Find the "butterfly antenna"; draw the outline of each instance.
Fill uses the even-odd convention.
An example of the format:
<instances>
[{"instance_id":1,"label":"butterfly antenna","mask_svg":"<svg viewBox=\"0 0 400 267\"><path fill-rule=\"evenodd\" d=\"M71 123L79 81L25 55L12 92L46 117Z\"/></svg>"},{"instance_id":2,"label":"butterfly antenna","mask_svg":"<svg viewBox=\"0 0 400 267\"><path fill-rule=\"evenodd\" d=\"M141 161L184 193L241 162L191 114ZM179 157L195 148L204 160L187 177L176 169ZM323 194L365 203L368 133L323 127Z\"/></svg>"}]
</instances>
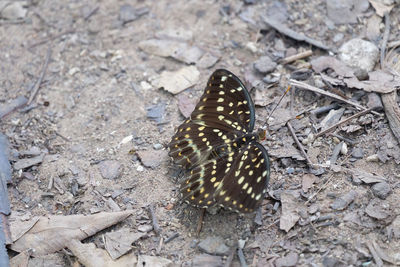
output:
<instances>
[{"instance_id":1,"label":"butterfly antenna","mask_svg":"<svg viewBox=\"0 0 400 267\"><path fill-rule=\"evenodd\" d=\"M284 93L280 98L278 102L267 118L266 123L267 123L269 119L274 112L277 108L286 94L290 91L291 87L291 86L290 84Z\"/></svg>"}]
</instances>

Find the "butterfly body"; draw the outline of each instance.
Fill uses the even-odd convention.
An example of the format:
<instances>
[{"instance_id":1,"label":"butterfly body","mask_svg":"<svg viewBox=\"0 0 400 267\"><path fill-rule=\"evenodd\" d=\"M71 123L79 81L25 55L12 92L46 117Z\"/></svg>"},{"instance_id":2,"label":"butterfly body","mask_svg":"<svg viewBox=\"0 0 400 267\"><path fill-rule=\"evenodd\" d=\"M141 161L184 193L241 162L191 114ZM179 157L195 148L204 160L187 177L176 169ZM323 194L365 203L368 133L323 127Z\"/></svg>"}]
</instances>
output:
<instances>
[{"instance_id":1,"label":"butterfly body","mask_svg":"<svg viewBox=\"0 0 400 267\"><path fill-rule=\"evenodd\" d=\"M248 91L239 78L227 70L219 69L211 75L204 92L189 119L179 126L169 145L169 154L176 164L180 165L186 172L184 181L180 189L183 199L196 206L205 208L218 205L240 212L252 212L261 202L264 197L269 178L269 160L267 152L263 146L258 142L261 136L259 132L253 132L255 121L255 111L253 102Z\"/></svg>"}]
</instances>

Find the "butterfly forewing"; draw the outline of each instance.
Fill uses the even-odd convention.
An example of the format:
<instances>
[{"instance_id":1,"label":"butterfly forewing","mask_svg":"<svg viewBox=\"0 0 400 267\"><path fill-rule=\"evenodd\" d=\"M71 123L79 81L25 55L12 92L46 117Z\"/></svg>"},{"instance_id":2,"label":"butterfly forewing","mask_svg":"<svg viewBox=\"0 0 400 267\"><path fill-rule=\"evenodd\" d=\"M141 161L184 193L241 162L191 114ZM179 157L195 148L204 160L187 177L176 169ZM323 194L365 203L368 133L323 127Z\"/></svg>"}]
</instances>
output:
<instances>
[{"instance_id":1,"label":"butterfly forewing","mask_svg":"<svg viewBox=\"0 0 400 267\"><path fill-rule=\"evenodd\" d=\"M169 155L173 158L176 163L186 169L191 168L202 161L207 159L213 148L223 145L240 136L252 131L254 127L255 115L254 106L248 91L239 79L229 71L220 69L215 71L208 80L204 93L199 102L196 106L189 119L180 125L169 146L170 151Z\"/></svg>"},{"instance_id":2,"label":"butterfly forewing","mask_svg":"<svg viewBox=\"0 0 400 267\"><path fill-rule=\"evenodd\" d=\"M189 119L179 126L169 145L170 155L175 163L183 167L186 171L185 181L181 185L182 198L197 206L204 207L219 205L242 212L250 212L260 203L264 195L269 176L269 163L267 153L262 145L256 142L256 134L252 133L255 121L255 114L254 105L249 93L238 77L226 70L221 69L215 71L208 80L205 90Z\"/></svg>"}]
</instances>

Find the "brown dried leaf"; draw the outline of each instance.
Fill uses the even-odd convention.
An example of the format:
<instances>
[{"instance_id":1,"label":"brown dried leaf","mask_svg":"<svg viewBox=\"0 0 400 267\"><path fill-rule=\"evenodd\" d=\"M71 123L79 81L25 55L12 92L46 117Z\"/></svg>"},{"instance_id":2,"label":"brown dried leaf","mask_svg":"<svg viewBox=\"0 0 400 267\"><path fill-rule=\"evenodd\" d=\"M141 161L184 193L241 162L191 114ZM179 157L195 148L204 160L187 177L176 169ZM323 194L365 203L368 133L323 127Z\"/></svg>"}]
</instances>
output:
<instances>
[{"instance_id":1,"label":"brown dried leaf","mask_svg":"<svg viewBox=\"0 0 400 267\"><path fill-rule=\"evenodd\" d=\"M317 180L318 179L315 175L311 174L304 174L302 178L302 188L305 193L309 192L308 191Z\"/></svg>"},{"instance_id":2,"label":"brown dried leaf","mask_svg":"<svg viewBox=\"0 0 400 267\"><path fill-rule=\"evenodd\" d=\"M59 216L53 216L41 217L37 223L26 233L11 245L11 249L20 252L32 248L34 249L32 256L39 256L52 253L64 248L67 242L72 239L82 240L94 234L123 220L132 214L134 211L123 211L114 213L104 212L87 216L81 215ZM26 223L30 224L33 223L29 221Z\"/></svg>"},{"instance_id":3,"label":"brown dried leaf","mask_svg":"<svg viewBox=\"0 0 400 267\"><path fill-rule=\"evenodd\" d=\"M381 17L383 17L386 12L389 13L391 13L390 12L394 6L394 4L392 5L386 5L382 3L382 1L373 0L369 0L369 1L376 11L376 14L380 16Z\"/></svg>"},{"instance_id":4,"label":"brown dried leaf","mask_svg":"<svg viewBox=\"0 0 400 267\"><path fill-rule=\"evenodd\" d=\"M199 81L200 73L195 66L188 66L182 68L175 72L165 71L162 73L158 85L163 88L167 91L173 94L177 94L182 91L188 88L193 86Z\"/></svg>"},{"instance_id":5,"label":"brown dried leaf","mask_svg":"<svg viewBox=\"0 0 400 267\"><path fill-rule=\"evenodd\" d=\"M353 177L353 178L357 178L361 180L365 183L368 184L382 182L387 180L385 178L381 176L377 176L367 172L362 171L358 169L349 169L349 171Z\"/></svg>"},{"instance_id":6,"label":"brown dried leaf","mask_svg":"<svg viewBox=\"0 0 400 267\"><path fill-rule=\"evenodd\" d=\"M297 211L299 210L299 204L300 204L297 198L294 193L295 192L282 192L281 196L282 210L282 214L280 218L280 229L284 230L287 232L295 225L300 218Z\"/></svg>"},{"instance_id":7,"label":"brown dried leaf","mask_svg":"<svg viewBox=\"0 0 400 267\"><path fill-rule=\"evenodd\" d=\"M382 70L377 70L368 73L369 79L365 81L360 81L355 77L344 79L345 82L348 87L353 88L361 89L368 92L389 93L394 91L400 88L400 77L394 75Z\"/></svg>"},{"instance_id":8,"label":"brown dried leaf","mask_svg":"<svg viewBox=\"0 0 400 267\"><path fill-rule=\"evenodd\" d=\"M178 98L178 107L181 113L185 118L189 118L191 114L195 108L197 101L195 98L189 98L188 96L184 95L179 95Z\"/></svg>"},{"instance_id":9,"label":"brown dried leaf","mask_svg":"<svg viewBox=\"0 0 400 267\"><path fill-rule=\"evenodd\" d=\"M110 232L105 234L105 247L107 251L113 260L114 260L129 252L132 248L131 244L144 236L146 236L146 233L141 233L131 232L130 229L121 229L119 230L114 232Z\"/></svg>"},{"instance_id":10,"label":"brown dried leaf","mask_svg":"<svg viewBox=\"0 0 400 267\"><path fill-rule=\"evenodd\" d=\"M95 245L91 243L87 244L82 244L79 240L73 239L68 241L66 245L85 267L129 267L136 266L137 260L136 256L135 256L134 252L123 256L117 260L113 261L105 250L101 249L95 247Z\"/></svg>"},{"instance_id":11,"label":"brown dried leaf","mask_svg":"<svg viewBox=\"0 0 400 267\"><path fill-rule=\"evenodd\" d=\"M333 57L329 56L321 56L311 61L312 67L316 72L320 73L329 68L335 71L336 74L343 77L354 77L354 70L343 62Z\"/></svg>"}]
</instances>

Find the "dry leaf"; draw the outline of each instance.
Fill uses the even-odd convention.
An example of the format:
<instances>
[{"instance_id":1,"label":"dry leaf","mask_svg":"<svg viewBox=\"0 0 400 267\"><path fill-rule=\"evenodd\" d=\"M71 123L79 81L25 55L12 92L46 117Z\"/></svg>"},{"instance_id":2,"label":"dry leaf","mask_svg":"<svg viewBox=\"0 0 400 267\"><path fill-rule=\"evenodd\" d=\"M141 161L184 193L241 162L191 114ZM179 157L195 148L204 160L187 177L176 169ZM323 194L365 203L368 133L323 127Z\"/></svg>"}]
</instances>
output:
<instances>
[{"instance_id":1,"label":"dry leaf","mask_svg":"<svg viewBox=\"0 0 400 267\"><path fill-rule=\"evenodd\" d=\"M114 260L120 257L125 254L132 249L132 243L136 241L144 236L146 236L146 233L141 233L131 232L130 229L121 229L119 230L114 232L106 233L105 236L105 247L107 251L113 260Z\"/></svg>"},{"instance_id":2,"label":"dry leaf","mask_svg":"<svg viewBox=\"0 0 400 267\"><path fill-rule=\"evenodd\" d=\"M380 16L381 17L383 17L386 12L389 13L391 13L390 12L394 6L395 5L390 5L388 6L382 3L382 1L373 0L369 0L369 1L376 11L376 14Z\"/></svg>"},{"instance_id":3,"label":"dry leaf","mask_svg":"<svg viewBox=\"0 0 400 267\"><path fill-rule=\"evenodd\" d=\"M194 98L189 98L188 96L184 95L179 95L178 98L178 106L181 113L185 118L189 118L191 114L195 108L196 105L198 100L197 100Z\"/></svg>"},{"instance_id":4,"label":"dry leaf","mask_svg":"<svg viewBox=\"0 0 400 267\"><path fill-rule=\"evenodd\" d=\"M368 184L381 182L386 181L386 179L380 176L377 176L367 172L362 171L358 169L349 169L349 171L353 177L357 178L361 180L365 183Z\"/></svg>"},{"instance_id":5,"label":"dry leaf","mask_svg":"<svg viewBox=\"0 0 400 267\"><path fill-rule=\"evenodd\" d=\"M400 88L400 77L394 75L389 73L382 70L377 70L368 73L369 79L364 81L360 81L355 77L344 79L344 81L348 87L353 88L361 89L368 92L385 93L389 93L394 91Z\"/></svg>"},{"instance_id":6,"label":"dry leaf","mask_svg":"<svg viewBox=\"0 0 400 267\"><path fill-rule=\"evenodd\" d=\"M68 241L67 246L83 265L87 267L131 267L136 266L137 260L136 256L135 256L134 252L123 256L117 260L113 261L105 250L97 248L93 243L86 244L82 244L79 240L73 239Z\"/></svg>"},{"instance_id":7,"label":"dry leaf","mask_svg":"<svg viewBox=\"0 0 400 267\"><path fill-rule=\"evenodd\" d=\"M27 250L22 252L16 256L10 259L10 266L15 267L28 267L28 265L31 253L31 250Z\"/></svg>"},{"instance_id":8,"label":"dry leaf","mask_svg":"<svg viewBox=\"0 0 400 267\"><path fill-rule=\"evenodd\" d=\"M197 83L199 79L200 73L195 66L187 66L189 67L184 67L177 71L173 72L168 71L164 71L161 75L159 82L159 87L163 88L167 91L173 94L177 94L186 89L193 86Z\"/></svg>"},{"instance_id":9,"label":"dry leaf","mask_svg":"<svg viewBox=\"0 0 400 267\"><path fill-rule=\"evenodd\" d=\"M315 175L311 174L304 174L302 178L302 188L305 193L309 192L308 191L317 180L317 177Z\"/></svg>"},{"instance_id":10,"label":"dry leaf","mask_svg":"<svg viewBox=\"0 0 400 267\"><path fill-rule=\"evenodd\" d=\"M294 192L282 192L281 196L282 210L282 214L280 218L280 229L284 230L287 232L295 225L300 218L298 214L299 203L298 200L294 194Z\"/></svg>"},{"instance_id":11,"label":"dry leaf","mask_svg":"<svg viewBox=\"0 0 400 267\"><path fill-rule=\"evenodd\" d=\"M113 212L115 213L104 212L87 216L81 215L59 216L55 216L41 217L32 228L11 245L12 250L20 252L32 248L33 250L32 256L40 256L55 252L65 247L68 240L75 239L82 240L94 234L123 220L132 214L134 211ZM28 220L27 224L31 224L32 222Z\"/></svg>"}]
</instances>

